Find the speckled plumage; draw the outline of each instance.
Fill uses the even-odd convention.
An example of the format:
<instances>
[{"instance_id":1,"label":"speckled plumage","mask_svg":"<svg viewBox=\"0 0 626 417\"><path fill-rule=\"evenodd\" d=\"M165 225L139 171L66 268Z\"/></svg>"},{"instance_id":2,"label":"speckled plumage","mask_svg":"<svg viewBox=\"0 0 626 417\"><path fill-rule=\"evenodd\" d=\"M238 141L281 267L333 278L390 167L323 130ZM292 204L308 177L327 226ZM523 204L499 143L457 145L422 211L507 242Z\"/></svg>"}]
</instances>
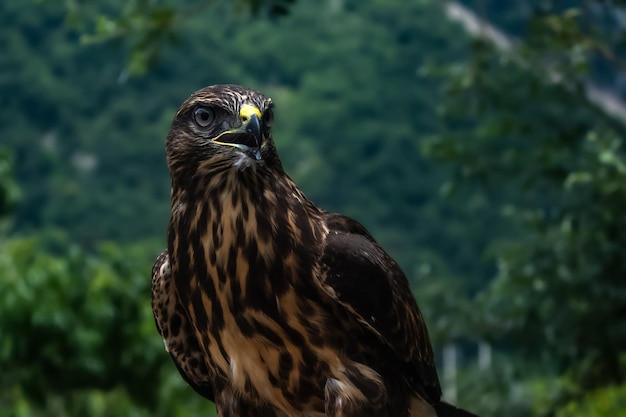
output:
<instances>
[{"instance_id":1,"label":"speckled plumage","mask_svg":"<svg viewBox=\"0 0 626 417\"><path fill-rule=\"evenodd\" d=\"M440 401L441 392L426 327L403 272L359 223L347 217L322 210L309 201L283 170L271 135L272 101L255 91L234 85L217 85L200 90L186 100L176 114L167 139L167 158L172 180L172 211L168 232L168 247L158 258L152 272L152 305L159 333L182 376L198 393L214 402L221 417L372 416L378 417L471 416ZM243 114L244 104L255 111Z\"/></svg>"}]
</instances>

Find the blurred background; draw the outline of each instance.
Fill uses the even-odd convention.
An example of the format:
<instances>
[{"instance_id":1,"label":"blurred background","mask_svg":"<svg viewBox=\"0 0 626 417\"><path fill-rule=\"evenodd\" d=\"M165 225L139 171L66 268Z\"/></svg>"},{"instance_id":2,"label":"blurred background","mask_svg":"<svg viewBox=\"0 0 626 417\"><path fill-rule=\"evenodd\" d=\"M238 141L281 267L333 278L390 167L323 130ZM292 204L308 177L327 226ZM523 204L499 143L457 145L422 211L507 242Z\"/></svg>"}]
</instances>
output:
<instances>
[{"instance_id":1,"label":"blurred background","mask_svg":"<svg viewBox=\"0 0 626 417\"><path fill-rule=\"evenodd\" d=\"M0 413L1 417L214 416L213 404L198 397L179 377L156 331L150 308L150 268L155 257L164 246L169 209L169 180L164 154L164 140L176 108L193 91L213 83L234 83L253 87L272 97L276 105L274 136L287 171L316 204L358 218L404 268L430 328L446 398L483 416L626 416L626 151L626 10L624 1L368 0L197 0L193 1L121 0L94 2L79 0L3 0L0 4Z\"/></svg>"}]
</instances>

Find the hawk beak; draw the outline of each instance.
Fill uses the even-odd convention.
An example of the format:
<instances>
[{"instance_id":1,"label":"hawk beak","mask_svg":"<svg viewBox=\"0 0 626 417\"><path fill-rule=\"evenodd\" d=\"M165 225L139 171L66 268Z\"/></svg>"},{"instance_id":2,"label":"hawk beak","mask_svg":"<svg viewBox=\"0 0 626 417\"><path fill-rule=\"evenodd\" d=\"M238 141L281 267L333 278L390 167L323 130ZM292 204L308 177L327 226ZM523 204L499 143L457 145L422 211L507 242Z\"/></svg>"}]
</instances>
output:
<instances>
[{"instance_id":1,"label":"hawk beak","mask_svg":"<svg viewBox=\"0 0 626 417\"><path fill-rule=\"evenodd\" d=\"M257 160L261 159L261 154L260 149L262 144L261 113L256 107L248 105L243 105L240 114L240 118L242 122L241 126L237 128L228 130L217 136L213 141L219 144L236 147L254 156Z\"/></svg>"},{"instance_id":2,"label":"hawk beak","mask_svg":"<svg viewBox=\"0 0 626 417\"><path fill-rule=\"evenodd\" d=\"M253 114L241 127L245 134L251 135L254 139L256 147L260 147L262 140L261 126L261 122L259 118L256 114Z\"/></svg>"}]
</instances>

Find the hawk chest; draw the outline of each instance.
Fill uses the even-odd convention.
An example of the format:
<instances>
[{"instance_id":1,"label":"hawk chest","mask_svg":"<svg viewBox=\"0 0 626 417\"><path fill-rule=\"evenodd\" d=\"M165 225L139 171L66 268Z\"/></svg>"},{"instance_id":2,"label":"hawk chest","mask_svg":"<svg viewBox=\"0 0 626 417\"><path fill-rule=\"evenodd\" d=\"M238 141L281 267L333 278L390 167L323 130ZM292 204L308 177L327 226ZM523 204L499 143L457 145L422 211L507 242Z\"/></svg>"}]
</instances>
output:
<instances>
[{"instance_id":1,"label":"hawk chest","mask_svg":"<svg viewBox=\"0 0 626 417\"><path fill-rule=\"evenodd\" d=\"M327 343L339 331L332 307L322 292L314 283L318 269L316 264L319 257L310 242L302 241L312 231L302 230L288 214L279 228L276 224L262 225L266 220L249 214L247 218L239 211L231 210L230 215L207 219L207 228L200 233L193 231L189 233L188 269L181 259L176 260L175 272L178 293L194 325L196 336L212 367L235 390L251 399L271 404L289 414L323 409L323 392L326 379L343 366L336 350ZM272 229L272 234L259 233L259 227ZM180 243L174 240L174 254Z\"/></svg>"},{"instance_id":2,"label":"hawk chest","mask_svg":"<svg viewBox=\"0 0 626 417\"><path fill-rule=\"evenodd\" d=\"M257 399L274 405L292 416L296 411L322 409L324 383L333 370L341 368L341 361L335 350L326 344L329 332L335 327L329 319L331 315L321 299L322 295L311 286L304 292L298 283L279 284L287 289L272 291L272 281L279 278L268 274L261 277L250 269L251 260L239 258L235 264L249 266L232 275L227 273L224 283L220 284L219 273L209 276L215 287L215 296L210 298L199 292L192 297L201 300L203 310L211 312L205 327L197 326L198 337L207 337L206 352L215 366L234 389L253 400ZM289 262L281 261L282 268L288 267ZM268 270L279 268L269 265ZM249 284L252 279L256 284Z\"/></svg>"}]
</instances>

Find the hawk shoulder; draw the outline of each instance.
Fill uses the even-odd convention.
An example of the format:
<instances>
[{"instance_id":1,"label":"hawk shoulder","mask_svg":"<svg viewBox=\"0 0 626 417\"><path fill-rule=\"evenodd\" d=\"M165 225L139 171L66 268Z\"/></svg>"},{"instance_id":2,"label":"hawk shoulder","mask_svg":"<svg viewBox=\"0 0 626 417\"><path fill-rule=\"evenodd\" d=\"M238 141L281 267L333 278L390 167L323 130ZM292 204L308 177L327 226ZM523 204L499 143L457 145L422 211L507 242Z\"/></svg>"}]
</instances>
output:
<instances>
[{"instance_id":1,"label":"hawk shoulder","mask_svg":"<svg viewBox=\"0 0 626 417\"><path fill-rule=\"evenodd\" d=\"M381 342L392 350L401 367L400 371L412 387L424 386L419 393L433 402L439 401L441 392L434 361L434 357L425 323L413 296L407 279L399 266L380 246L362 225L349 217L333 213L325 212L323 218L329 230L323 253L321 286L333 297L353 314L357 316L358 321L375 333Z\"/></svg>"}]
</instances>

